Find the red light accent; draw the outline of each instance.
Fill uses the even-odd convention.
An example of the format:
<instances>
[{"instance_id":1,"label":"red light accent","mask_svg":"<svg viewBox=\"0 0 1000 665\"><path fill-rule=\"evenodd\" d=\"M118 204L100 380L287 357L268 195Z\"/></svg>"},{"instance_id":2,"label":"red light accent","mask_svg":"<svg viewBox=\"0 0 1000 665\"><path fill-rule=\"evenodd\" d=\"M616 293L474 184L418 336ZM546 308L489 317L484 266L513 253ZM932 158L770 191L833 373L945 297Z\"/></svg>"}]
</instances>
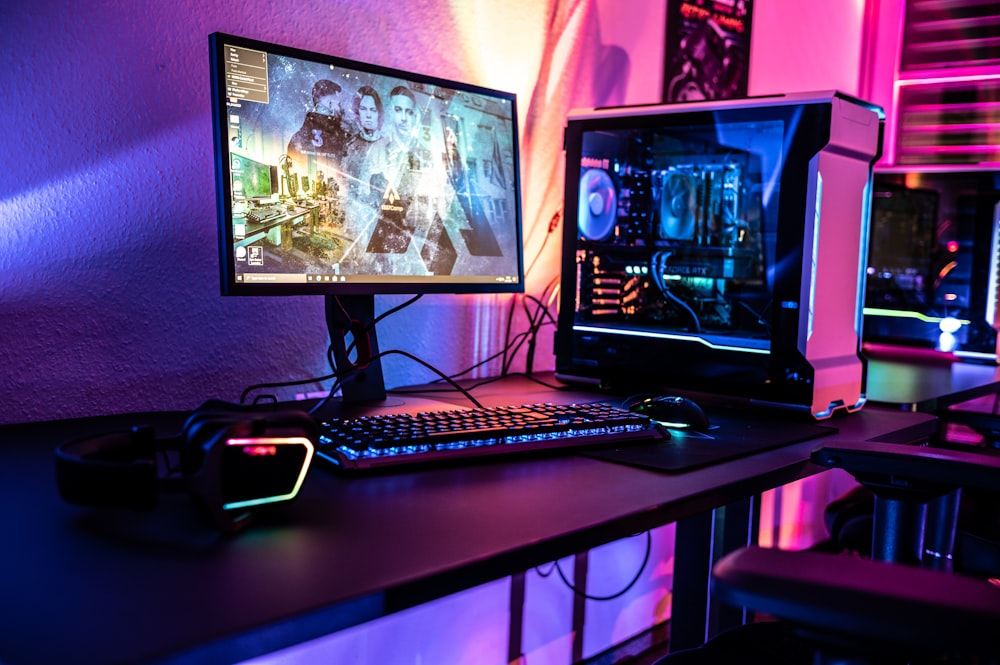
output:
<instances>
[{"instance_id":1,"label":"red light accent","mask_svg":"<svg viewBox=\"0 0 1000 665\"><path fill-rule=\"evenodd\" d=\"M242 448L242 452L247 455L255 457L264 457L275 456L277 453L277 447L273 445L247 445Z\"/></svg>"},{"instance_id":2,"label":"red light accent","mask_svg":"<svg viewBox=\"0 0 1000 665\"><path fill-rule=\"evenodd\" d=\"M947 244L947 250L951 253L955 253L959 251L959 243L956 241L949 241Z\"/></svg>"}]
</instances>

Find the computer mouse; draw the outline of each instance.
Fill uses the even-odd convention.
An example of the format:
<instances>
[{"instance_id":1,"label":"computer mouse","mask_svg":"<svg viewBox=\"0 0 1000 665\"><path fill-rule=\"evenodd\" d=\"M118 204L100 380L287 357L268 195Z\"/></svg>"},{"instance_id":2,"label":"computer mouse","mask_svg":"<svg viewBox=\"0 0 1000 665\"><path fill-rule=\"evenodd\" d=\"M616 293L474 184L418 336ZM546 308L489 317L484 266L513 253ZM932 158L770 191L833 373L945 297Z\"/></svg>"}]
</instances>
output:
<instances>
[{"instance_id":1,"label":"computer mouse","mask_svg":"<svg viewBox=\"0 0 1000 665\"><path fill-rule=\"evenodd\" d=\"M664 395L646 398L636 402L628 407L634 412L647 416L653 420L669 428L705 431L709 429L710 421L703 409L691 399L679 396L669 395Z\"/></svg>"}]
</instances>

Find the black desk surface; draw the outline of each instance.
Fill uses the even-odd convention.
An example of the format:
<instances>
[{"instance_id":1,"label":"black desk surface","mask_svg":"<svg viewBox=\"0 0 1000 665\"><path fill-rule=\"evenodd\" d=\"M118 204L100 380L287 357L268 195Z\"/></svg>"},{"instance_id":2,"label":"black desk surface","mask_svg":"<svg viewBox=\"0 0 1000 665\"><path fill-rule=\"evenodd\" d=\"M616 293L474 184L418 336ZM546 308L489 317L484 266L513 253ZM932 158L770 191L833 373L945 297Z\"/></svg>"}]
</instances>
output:
<instances>
[{"instance_id":1,"label":"black desk surface","mask_svg":"<svg viewBox=\"0 0 1000 665\"><path fill-rule=\"evenodd\" d=\"M43 663L234 662L279 649L692 515L817 472L806 459L818 441L809 441L682 474L663 474L575 455L466 466L346 480L315 466L296 502L235 538L221 537L208 528L185 496L167 496L154 513L91 510L63 504L55 489L52 450L64 440L142 422L173 431L186 414L144 414L0 427L0 532L5 536L0 552L0 661L5 665ZM865 440L906 428L931 432L935 418L924 414L869 408L833 421L841 439ZM550 391L526 380L506 380L480 398L487 402L574 401L582 395Z\"/></svg>"}]
</instances>

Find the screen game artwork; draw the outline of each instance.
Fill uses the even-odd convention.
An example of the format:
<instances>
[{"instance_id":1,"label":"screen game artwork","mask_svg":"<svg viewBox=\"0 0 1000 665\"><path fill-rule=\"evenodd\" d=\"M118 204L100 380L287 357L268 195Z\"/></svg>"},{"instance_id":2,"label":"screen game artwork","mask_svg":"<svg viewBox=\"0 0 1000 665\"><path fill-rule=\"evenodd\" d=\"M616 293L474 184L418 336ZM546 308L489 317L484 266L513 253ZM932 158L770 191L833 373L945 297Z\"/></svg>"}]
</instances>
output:
<instances>
[{"instance_id":1,"label":"screen game artwork","mask_svg":"<svg viewBox=\"0 0 1000 665\"><path fill-rule=\"evenodd\" d=\"M490 276L517 281L519 240L514 105L509 98L454 89L226 45L226 105L233 214L233 249L237 279L301 278L330 281L472 276Z\"/></svg>"}]
</instances>

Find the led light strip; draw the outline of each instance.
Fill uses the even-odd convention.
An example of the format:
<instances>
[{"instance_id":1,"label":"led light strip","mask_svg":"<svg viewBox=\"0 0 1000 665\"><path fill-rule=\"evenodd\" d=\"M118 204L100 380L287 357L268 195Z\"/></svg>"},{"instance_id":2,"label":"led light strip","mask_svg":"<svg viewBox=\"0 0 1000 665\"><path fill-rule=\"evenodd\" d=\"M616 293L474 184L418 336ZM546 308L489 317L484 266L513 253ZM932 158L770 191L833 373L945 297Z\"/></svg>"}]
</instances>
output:
<instances>
[{"instance_id":1,"label":"led light strip","mask_svg":"<svg viewBox=\"0 0 1000 665\"><path fill-rule=\"evenodd\" d=\"M755 349L714 343L701 337L690 335L680 335L668 333L660 333L645 331L637 331L615 330L597 327L580 325L574 325L573 331L642 337L700 343L712 349L761 354L766 355L770 353L770 349Z\"/></svg>"},{"instance_id":2,"label":"led light strip","mask_svg":"<svg viewBox=\"0 0 1000 665\"><path fill-rule=\"evenodd\" d=\"M917 319L924 322L937 324L946 319L950 319L958 321L962 325L968 325L972 321L963 319L955 319L955 317L931 317L918 312L899 310L894 310L879 308L873 308L865 307L863 313L867 316L877 315L878 316L885 316L899 318L908 318Z\"/></svg>"}]
</instances>

